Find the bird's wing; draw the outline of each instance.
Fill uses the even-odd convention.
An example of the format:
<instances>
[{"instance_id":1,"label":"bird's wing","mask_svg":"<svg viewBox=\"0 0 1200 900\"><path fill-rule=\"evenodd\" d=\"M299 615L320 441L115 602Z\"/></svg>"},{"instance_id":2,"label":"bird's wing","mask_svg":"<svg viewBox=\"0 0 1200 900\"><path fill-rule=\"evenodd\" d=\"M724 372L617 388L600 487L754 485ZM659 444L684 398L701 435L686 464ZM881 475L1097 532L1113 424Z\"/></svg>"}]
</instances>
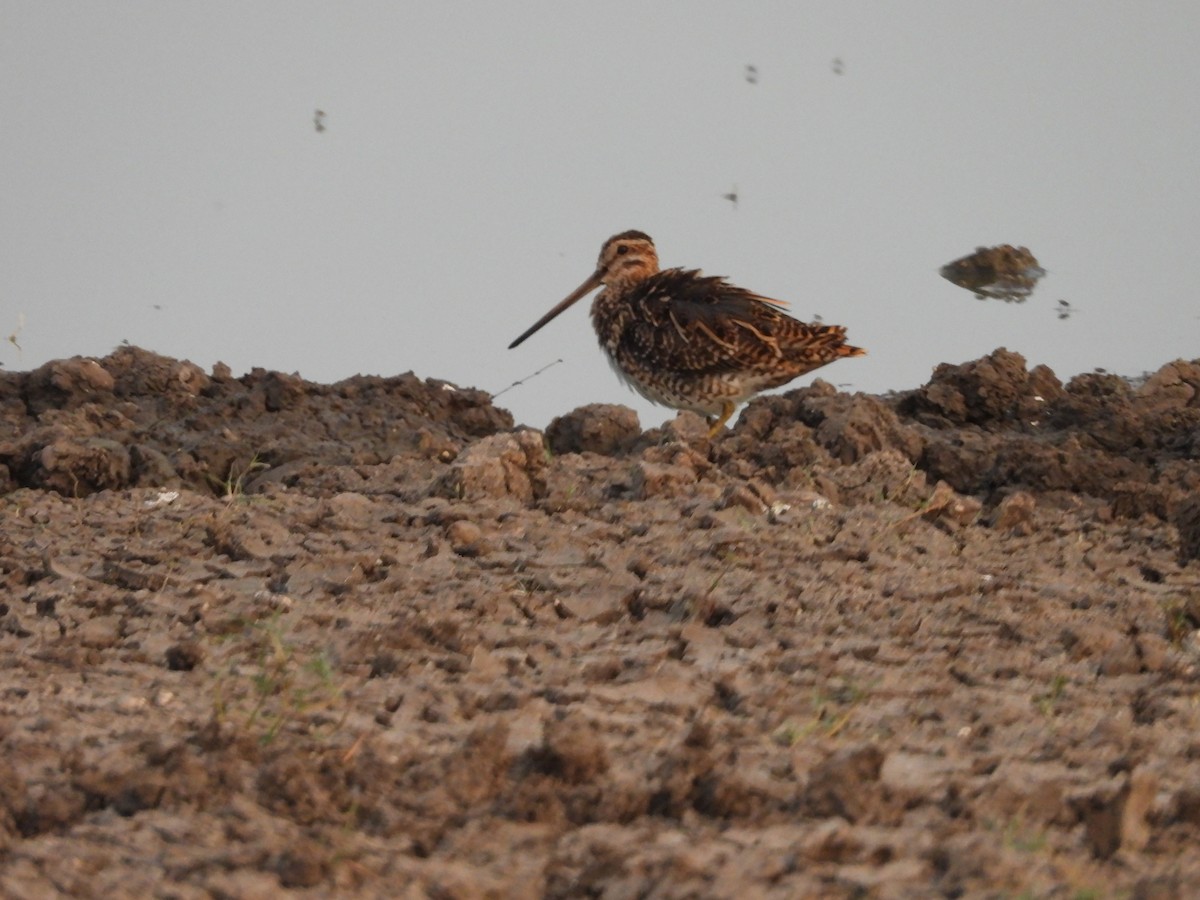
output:
<instances>
[{"instance_id":1,"label":"bird's wing","mask_svg":"<svg viewBox=\"0 0 1200 900\"><path fill-rule=\"evenodd\" d=\"M786 304L731 285L721 277L703 276L697 270L663 270L645 281L628 299L635 310L621 339L630 351L655 360L656 365L676 371L711 373L739 371L784 358L790 347L811 340L824 326L806 325L780 311Z\"/></svg>"}]
</instances>

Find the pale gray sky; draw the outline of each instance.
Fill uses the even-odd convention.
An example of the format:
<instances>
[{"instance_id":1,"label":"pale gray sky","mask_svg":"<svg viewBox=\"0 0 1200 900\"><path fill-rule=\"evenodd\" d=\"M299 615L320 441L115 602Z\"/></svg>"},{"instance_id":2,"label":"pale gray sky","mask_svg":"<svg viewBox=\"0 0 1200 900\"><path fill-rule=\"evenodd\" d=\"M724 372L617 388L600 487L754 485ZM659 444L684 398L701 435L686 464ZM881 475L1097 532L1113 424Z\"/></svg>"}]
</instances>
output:
<instances>
[{"instance_id":1,"label":"pale gray sky","mask_svg":"<svg viewBox=\"0 0 1200 900\"><path fill-rule=\"evenodd\" d=\"M794 315L842 324L870 354L819 371L827 380L872 392L917 386L940 361L963 362L1005 345L1065 377L1097 367L1134 375L1177 357L1200 357L1200 277L1200 3L1172 2L703 3L546 3L76 2L0 0L0 335L21 327L17 346L0 344L3 366L23 370L64 355L104 355L123 340L204 365L279 368L315 380L409 371L495 392L560 356L564 362L499 399L531 426L589 401L634 405L647 426L672 415L629 392L606 366L582 302L513 352L505 345L590 273L603 240L632 227L654 236L663 264L697 267L791 304ZM941 264L992 243L1027 244L1050 273L1025 305L982 302L938 277ZM1060 297L1076 311L1067 321L1054 317ZM315 109L325 110L325 133L313 128ZM737 184L738 208L721 197Z\"/></svg>"}]
</instances>

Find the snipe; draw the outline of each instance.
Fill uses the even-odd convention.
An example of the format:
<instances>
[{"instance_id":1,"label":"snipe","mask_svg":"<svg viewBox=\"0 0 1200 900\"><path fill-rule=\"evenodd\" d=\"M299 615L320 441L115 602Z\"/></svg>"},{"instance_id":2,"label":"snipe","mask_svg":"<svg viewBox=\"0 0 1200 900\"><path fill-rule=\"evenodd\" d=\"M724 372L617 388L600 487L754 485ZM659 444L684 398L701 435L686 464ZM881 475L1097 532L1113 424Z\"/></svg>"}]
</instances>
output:
<instances>
[{"instance_id":1,"label":"snipe","mask_svg":"<svg viewBox=\"0 0 1200 900\"><path fill-rule=\"evenodd\" d=\"M703 276L699 270L659 269L658 256L651 237L633 229L608 238L600 253L596 270L587 280L508 346L514 348L588 293L603 285L592 304L591 315L601 345L619 375L643 396L655 403L705 414L712 425L710 437L717 435L739 404L764 390L780 386L797 377L840 358L864 355L866 351L846 344L844 327L802 323L780 311L786 304L731 285L720 277Z\"/></svg>"}]
</instances>

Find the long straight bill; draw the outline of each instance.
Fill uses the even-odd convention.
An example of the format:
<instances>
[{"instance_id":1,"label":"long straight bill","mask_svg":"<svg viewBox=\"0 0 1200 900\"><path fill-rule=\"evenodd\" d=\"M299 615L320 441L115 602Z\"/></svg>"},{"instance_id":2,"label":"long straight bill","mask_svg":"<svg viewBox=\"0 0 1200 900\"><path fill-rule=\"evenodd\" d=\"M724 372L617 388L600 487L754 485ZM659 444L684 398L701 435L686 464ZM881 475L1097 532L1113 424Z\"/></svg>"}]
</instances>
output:
<instances>
[{"instance_id":1,"label":"long straight bill","mask_svg":"<svg viewBox=\"0 0 1200 900\"><path fill-rule=\"evenodd\" d=\"M511 343L508 348L512 350L580 299L601 285L601 273L597 271L575 290Z\"/></svg>"}]
</instances>

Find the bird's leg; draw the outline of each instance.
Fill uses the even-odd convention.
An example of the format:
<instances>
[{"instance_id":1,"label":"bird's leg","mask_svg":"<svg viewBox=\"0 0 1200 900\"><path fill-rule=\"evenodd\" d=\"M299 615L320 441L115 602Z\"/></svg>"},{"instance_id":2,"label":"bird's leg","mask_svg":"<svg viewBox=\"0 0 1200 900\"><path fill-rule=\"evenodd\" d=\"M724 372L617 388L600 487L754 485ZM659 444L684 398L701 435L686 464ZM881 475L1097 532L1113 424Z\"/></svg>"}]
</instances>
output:
<instances>
[{"instance_id":1,"label":"bird's leg","mask_svg":"<svg viewBox=\"0 0 1200 900\"><path fill-rule=\"evenodd\" d=\"M717 436L731 417L736 408L734 403L725 400L722 404L722 412L714 421L710 418L711 427L708 436L710 440Z\"/></svg>"}]
</instances>

